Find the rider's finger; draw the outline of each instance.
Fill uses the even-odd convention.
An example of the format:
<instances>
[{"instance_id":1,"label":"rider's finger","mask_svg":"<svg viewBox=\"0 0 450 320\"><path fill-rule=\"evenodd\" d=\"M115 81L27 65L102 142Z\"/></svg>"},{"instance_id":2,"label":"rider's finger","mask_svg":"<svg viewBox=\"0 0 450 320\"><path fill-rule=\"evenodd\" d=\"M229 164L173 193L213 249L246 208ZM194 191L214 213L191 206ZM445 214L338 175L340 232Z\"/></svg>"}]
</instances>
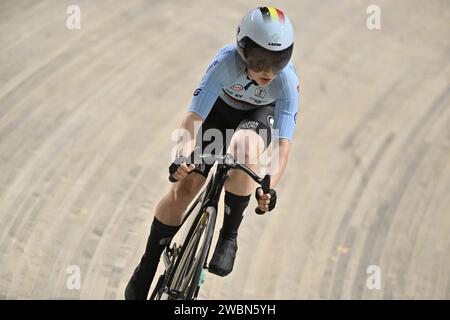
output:
<instances>
[{"instance_id":1,"label":"rider's finger","mask_svg":"<svg viewBox=\"0 0 450 320\"><path fill-rule=\"evenodd\" d=\"M178 168L177 172L180 176L184 177L189 173L185 172L181 167L179 168Z\"/></svg>"},{"instance_id":2,"label":"rider's finger","mask_svg":"<svg viewBox=\"0 0 450 320\"><path fill-rule=\"evenodd\" d=\"M261 196L259 197L263 196L263 192L262 188L258 188L257 190L258 196Z\"/></svg>"},{"instance_id":3,"label":"rider's finger","mask_svg":"<svg viewBox=\"0 0 450 320\"><path fill-rule=\"evenodd\" d=\"M173 177L177 180L180 180L181 179L181 175L177 172L176 172L171 176Z\"/></svg>"},{"instance_id":4,"label":"rider's finger","mask_svg":"<svg viewBox=\"0 0 450 320\"><path fill-rule=\"evenodd\" d=\"M186 176L188 173L189 175L189 173L188 169L185 169L179 168L179 171L178 172L184 176Z\"/></svg>"},{"instance_id":5,"label":"rider's finger","mask_svg":"<svg viewBox=\"0 0 450 320\"><path fill-rule=\"evenodd\" d=\"M267 211L266 206L261 204L258 204L258 208L263 211Z\"/></svg>"},{"instance_id":6,"label":"rider's finger","mask_svg":"<svg viewBox=\"0 0 450 320\"><path fill-rule=\"evenodd\" d=\"M180 164L179 168L184 169L182 170L187 170L187 164L183 162L183 163Z\"/></svg>"},{"instance_id":7,"label":"rider's finger","mask_svg":"<svg viewBox=\"0 0 450 320\"><path fill-rule=\"evenodd\" d=\"M267 194L264 194L260 196L261 201L262 200L266 200L270 199L269 196L271 195Z\"/></svg>"},{"instance_id":8,"label":"rider's finger","mask_svg":"<svg viewBox=\"0 0 450 320\"><path fill-rule=\"evenodd\" d=\"M195 165L193 164L189 164L189 166L186 165L182 167L180 165L180 169L187 174L194 170L195 169Z\"/></svg>"}]
</instances>

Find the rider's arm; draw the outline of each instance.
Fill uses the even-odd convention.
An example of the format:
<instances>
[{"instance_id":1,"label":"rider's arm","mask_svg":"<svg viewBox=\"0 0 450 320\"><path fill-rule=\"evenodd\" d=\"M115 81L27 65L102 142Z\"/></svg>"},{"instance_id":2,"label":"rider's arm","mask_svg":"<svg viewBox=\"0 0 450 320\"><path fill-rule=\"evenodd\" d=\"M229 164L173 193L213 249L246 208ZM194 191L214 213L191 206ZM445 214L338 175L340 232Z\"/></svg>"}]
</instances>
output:
<instances>
[{"instance_id":1,"label":"rider's arm","mask_svg":"<svg viewBox=\"0 0 450 320\"><path fill-rule=\"evenodd\" d=\"M270 184L270 189L267 194L263 194L262 188L258 187L256 191L256 196L258 203L258 208L263 211L268 211L272 210L275 206L276 202L276 193L275 189L283 174L287 165L290 148L290 140L285 138L279 138L276 147L272 146L272 156L271 161L270 168L268 173L271 175ZM276 155L276 160L273 159L274 155Z\"/></svg>"},{"instance_id":2,"label":"rider's arm","mask_svg":"<svg viewBox=\"0 0 450 320\"><path fill-rule=\"evenodd\" d=\"M169 170L169 181L174 182L179 181L184 178L192 171L196 168L193 163L187 164L183 162L187 160L183 160L179 163L175 162L184 158L188 158L194 148L195 144L195 138L196 132L201 125L202 119L199 115L193 112L188 112L184 118L180 127L177 133L177 141L175 161L170 165Z\"/></svg>"},{"instance_id":3,"label":"rider's arm","mask_svg":"<svg viewBox=\"0 0 450 320\"><path fill-rule=\"evenodd\" d=\"M280 140L279 138L278 159L278 163L275 167L273 171L271 173L271 180L270 187L271 189L275 189L284 172L287 165L290 148L290 141L287 139L281 138Z\"/></svg>"},{"instance_id":4,"label":"rider's arm","mask_svg":"<svg viewBox=\"0 0 450 320\"><path fill-rule=\"evenodd\" d=\"M221 49L208 68L198 87L195 90L188 111L193 112L200 116L204 120L205 120L218 97L225 80L229 78L229 74L230 70L233 66L234 56L234 52L230 46L228 46Z\"/></svg>"},{"instance_id":5,"label":"rider's arm","mask_svg":"<svg viewBox=\"0 0 450 320\"><path fill-rule=\"evenodd\" d=\"M286 71L281 77L282 89L282 95L276 102L274 121L274 141L279 143L272 145L272 164L270 168L271 182L271 188L273 189L277 185L283 174L287 164L290 149L290 145L293 138L296 125L299 100L299 82L293 66L289 66ZM273 156L277 156L275 161Z\"/></svg>"},{"instance_id":6,"label":"rider's arm","mask_svg":"<svg viewBox=\"0 0 450 320\"><path fill-rule=\"evenodd\" d=\"M193 112L188 112L184 118L180 127L180 134L178 138L177 147L177 156L183 156L188 157L194 149L195 143L195 139L197 132L202 124L203 120L197 113Z\"/></svg>"},{"instance_id":7,"label":"rider's arm","mask_svg":"<svg viewBox=\"0 0 450 320\"><path fill-rule=\"evenodd\" d=\"M231 47L225 47L218 53L213 61L208 68L198 87L194 92L191 103L188 109L188 112L183 121L180 129L177 134L177 143L176 156L181 156L188 157L191 153L195 145L196 132L211 110L219 95L223 82L228 76L229 64L234 55ZM177 165L174 161L169 168L170 175L178 181L183 178L194 169L193 165L186 166L186 164Z\"/></svg>"},{"instance_id":8,"label":"rider's arm","mask_svg":"<svg viewBox=\"0 0 450 320\"><path fill-rule=\"evenodd\" d=\"M197 132L201 124L207 117L219 95L223 81L228 75L228 65L233 57L233 52L230 47L227 46L220 50L208 68L200 83L194 92L187 114L183 120L180 129L178 142L177 155L182 155L187 157L193 149Z\"/></svg>"}]
</instances>

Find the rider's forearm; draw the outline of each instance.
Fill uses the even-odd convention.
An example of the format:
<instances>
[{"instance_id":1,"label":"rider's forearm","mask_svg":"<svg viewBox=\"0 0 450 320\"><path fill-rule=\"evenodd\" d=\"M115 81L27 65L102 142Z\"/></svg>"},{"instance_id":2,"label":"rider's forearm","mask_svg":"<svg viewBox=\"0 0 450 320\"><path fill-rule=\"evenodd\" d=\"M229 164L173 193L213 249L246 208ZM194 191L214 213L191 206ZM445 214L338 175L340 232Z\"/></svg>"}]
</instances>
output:
<instances>
[{"instance_id":1,"label":"rider's forearm","mask_svg":"<svg viewBox=\"0 0 450 320\"><path fill-rule=\"evenodd\" d=\"M195 139L197 132L201 125L203 121L201 117L197 114L193 112L188 112L182 122L180 127L182 134L179 136L177 144L177 155L189 156L195 146Z\"/></svg>"},{"instance_id":2,"label":"rider's forearm","mask_svg":"<svg viewBox=\"0 0 450 320\"><path fill-rule=\"evenodd\" d=\"M287 165L290 147L290 143L289 140L285 139L281 139L279 140L278 157L278 163L270 174L271 174L271 180L270 187L271 189L275 189L283 174Z\"/></svg>"}]
</instances>

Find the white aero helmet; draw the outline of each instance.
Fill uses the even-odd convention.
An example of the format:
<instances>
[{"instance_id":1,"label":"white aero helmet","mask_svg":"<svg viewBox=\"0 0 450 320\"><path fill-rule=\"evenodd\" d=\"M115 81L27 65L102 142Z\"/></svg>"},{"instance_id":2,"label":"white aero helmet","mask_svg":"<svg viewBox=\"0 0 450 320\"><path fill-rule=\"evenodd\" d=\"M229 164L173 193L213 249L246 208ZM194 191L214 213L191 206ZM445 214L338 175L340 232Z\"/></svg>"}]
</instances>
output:
<instances>
[{"instance_id":1,"label":"white aero helmet","mask_svg":"<svg viewBox=\"0 0 450 320\"><path fill-rule=\"evenodd\" d=\"M258 7L245 15L237 29L237 47L240 55L246 64L247 68L257 72L270 70L274 73L279 73L288 63L292 55L294 38L293 29L290 21L286 15L279 9L272 7Z\"/></svg>"}]
</instances>

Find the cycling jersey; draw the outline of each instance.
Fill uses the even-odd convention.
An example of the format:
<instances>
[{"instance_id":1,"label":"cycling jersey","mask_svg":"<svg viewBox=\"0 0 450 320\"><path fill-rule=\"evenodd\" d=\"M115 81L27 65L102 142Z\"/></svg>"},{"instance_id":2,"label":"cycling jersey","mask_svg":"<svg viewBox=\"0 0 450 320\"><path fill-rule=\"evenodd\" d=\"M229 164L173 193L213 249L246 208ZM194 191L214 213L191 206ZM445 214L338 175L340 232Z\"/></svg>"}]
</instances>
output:
<instances>
[{"instance_id":1,"label":"cycling jersey","mask_svg":"<svg viewBox=\"0 0 450 320\"><path fill-rule=\"evenodd\" d=\"M294 65L290 63L267 85L259 85L253 80L248 77L245 72L245 65L238 52L235 44L225 46L220 50L208 68L199 86L194 92L189 111L196 112L204 121L219 96L229 107L241 110L252 110L264 106L271 105L275 106L273 129L278 129L279 131L274 131L274 136L280 138L292 140L296 121L299 97L299 81L297 77Z\"/></svg>"}]
</instances>

